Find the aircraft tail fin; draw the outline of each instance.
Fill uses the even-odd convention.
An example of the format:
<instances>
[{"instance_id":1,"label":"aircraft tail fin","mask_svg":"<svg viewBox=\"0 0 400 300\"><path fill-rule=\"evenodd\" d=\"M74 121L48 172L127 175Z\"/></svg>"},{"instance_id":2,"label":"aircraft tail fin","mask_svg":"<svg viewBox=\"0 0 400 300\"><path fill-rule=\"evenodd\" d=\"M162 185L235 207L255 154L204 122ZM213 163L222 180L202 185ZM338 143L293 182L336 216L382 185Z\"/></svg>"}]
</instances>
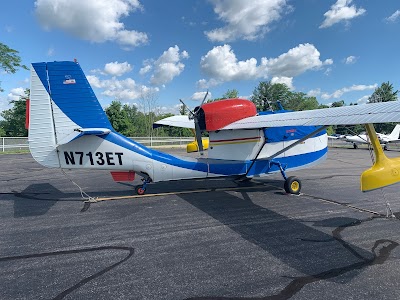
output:
<instances>
[{"instance_id":1,"label":"aircraft tail fin","mask_svg":"<svg viewBox=\"0 0 400 300\"><path fill-rule=\"evenodd\" d=\"M31 70L31 83L29 117L29 146L33 157L41 164L50 167L60 167L57 152L58 145L64 144L83 135L92 134L99 135L108 134L113 129L104 112L78 62L67 61L65 62L49 62L33 63Z\"/></svg>"},{"instance_id":2,"label":"aircraft tail fin","mask_svg":"<svg viewBox=\"0 0 400 300\"><path fill-rule=\"evenodd\" d=\"M399 139L400 131L400 124L397 124L394 128L392 132L390 133L389 138L393 140L398 139Z\"/></svg>"}]
</instances>

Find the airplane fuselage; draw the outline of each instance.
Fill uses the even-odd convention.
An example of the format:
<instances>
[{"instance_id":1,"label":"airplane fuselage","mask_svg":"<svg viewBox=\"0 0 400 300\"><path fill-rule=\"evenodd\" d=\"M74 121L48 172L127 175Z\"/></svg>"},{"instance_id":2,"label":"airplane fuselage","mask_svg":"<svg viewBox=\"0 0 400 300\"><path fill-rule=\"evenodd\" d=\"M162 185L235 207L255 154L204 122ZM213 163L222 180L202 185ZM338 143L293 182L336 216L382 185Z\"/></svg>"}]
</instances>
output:
<instances>
[{"instance_id":1,"label":"airplane fuselage","mask_svg":"<svg viewBox=\"0 0 400 300\"><path fill-rule=\"evenodd\" d=\"M60 146L57 154L61 169L95 169L133 171L138 174L148 176L153 182L193 178L204 178L226 176L246 175L246 177L259 177L280 171L279 166L268 159L271 155L297 141L299 137L274 141L269 141L266 134L263 130L237 130L229 131L210 132L210 148L204 155L194 158L183 156L175 156L146 147L113 131L104 137L94 136L85 136ZM301 143L277 156L274 160L291 170L310 166L320 160L325 158L327 151L327 135L323 133ZM297 129L286 129L292 131Z\"/></svg>"}]
</instances>

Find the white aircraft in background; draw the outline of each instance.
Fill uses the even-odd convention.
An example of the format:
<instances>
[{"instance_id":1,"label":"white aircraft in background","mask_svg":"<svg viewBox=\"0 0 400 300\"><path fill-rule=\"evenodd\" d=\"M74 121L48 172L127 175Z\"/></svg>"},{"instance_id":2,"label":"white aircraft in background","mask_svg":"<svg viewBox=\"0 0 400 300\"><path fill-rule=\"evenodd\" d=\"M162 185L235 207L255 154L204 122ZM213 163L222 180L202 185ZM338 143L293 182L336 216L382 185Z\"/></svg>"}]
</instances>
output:
<instances>
[{"instance_id":1,"label":"white aircraft in background","mask_svg":"<svg viewBox=\"0 0 400 300\"><path fill-rule=\"evenodd\" d=\"M388 149L387 144L400 141L399 137L400 131L400 124L397 124L393 130L389 135L378 133L377 134L379 141L385 150L387 150ZM358 144L369 144L370 140L367 134L363 133L362 134L351 136L346 136L345 138L346 142L350 142L353 143L354 150L358 148Z\"/></svg>"}]
</instances>

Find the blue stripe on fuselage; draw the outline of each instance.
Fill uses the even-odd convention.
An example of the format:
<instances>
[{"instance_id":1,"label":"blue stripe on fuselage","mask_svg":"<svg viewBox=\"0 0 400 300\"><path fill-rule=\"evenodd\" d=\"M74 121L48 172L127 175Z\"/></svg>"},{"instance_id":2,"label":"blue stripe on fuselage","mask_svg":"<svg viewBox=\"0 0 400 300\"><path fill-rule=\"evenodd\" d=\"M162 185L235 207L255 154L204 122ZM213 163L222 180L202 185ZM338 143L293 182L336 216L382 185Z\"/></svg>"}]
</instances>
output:
<instances>
[{"instance_id":1,"label":"blue stripe on fuselage","mask_svg":"<svg viewBox=\"0 0 400 300\"><path fill-rule=\"evenodd\" d=\"M196 160L184 159L162 152L157 151L146 147L120 134L112 132L106 136L102 138L110 142L134 152L145 157L164 163L175 166L204 172L208 173L208 167L206 162L204 162L204 159Z\"/></svg>"},{"instance_id":2,"label":"blue stripe on fuselage","mask_svg":"<svg viewBox=\"0 0 400 300\"><path fill-rule=\"evenodd\" d=\"M274 161L281 163L284 168L287 167L286 170L295 169L311 164L319 160L324 158L327 153L328 149L327 147L323 149L315 152L310 152L308 153L279 158L275 158ZM279 166L275 164L270 164L270 161L266 160L257 160L248 174L248 176L255 176L259 174L271 173L280 171Z\"/></svg>"},{"instance_id":3,"label":"blue stripe on fuselage","mask_svg":"<svg viewBox=\"0 0 400 300\"><path fill-rule=\"evenodd\" d=\"M184 157L178 157L162 152L157 151L146 147L117 133L112 132L109 134L102 138L110 142L151 159L174 166L203 172L209 172L212 174L225 175L227 176L245 174L253 161L232 161L202 158L196 159L192 159ZM327 147L319 151L274 159L284 165L287 165L287 170L300 167L304 165L310 164L322 158L327 152ZM257 160L253 165L247 176L252 176L279 171L279 167L275 165L271 164L269 160Z\"/></svg>"}]
</instances>

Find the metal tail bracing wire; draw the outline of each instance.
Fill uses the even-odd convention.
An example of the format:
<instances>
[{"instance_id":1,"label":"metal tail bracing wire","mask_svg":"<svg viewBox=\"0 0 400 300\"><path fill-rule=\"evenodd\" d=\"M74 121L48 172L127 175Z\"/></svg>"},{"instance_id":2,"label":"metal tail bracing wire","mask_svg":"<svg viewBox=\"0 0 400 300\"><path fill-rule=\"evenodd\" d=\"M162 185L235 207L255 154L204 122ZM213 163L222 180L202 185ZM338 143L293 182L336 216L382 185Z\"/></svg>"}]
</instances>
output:
<instances>
[{"instance_id":1,"label":"metal tail bracing wire","mask_svg":"<svg viewBox=\"0 0 400 300\"><path fill-rule=\"evenodd\" d=\"M92 197L87 194L79 185L68 176L64 170L64 169L60 168L61 171L69 181L71 181L74 185L78 187L80 191L82 199L86 201L84 202L90 202L92 203L97 202L97 197Z\"/></svg>"}]
</instances>

